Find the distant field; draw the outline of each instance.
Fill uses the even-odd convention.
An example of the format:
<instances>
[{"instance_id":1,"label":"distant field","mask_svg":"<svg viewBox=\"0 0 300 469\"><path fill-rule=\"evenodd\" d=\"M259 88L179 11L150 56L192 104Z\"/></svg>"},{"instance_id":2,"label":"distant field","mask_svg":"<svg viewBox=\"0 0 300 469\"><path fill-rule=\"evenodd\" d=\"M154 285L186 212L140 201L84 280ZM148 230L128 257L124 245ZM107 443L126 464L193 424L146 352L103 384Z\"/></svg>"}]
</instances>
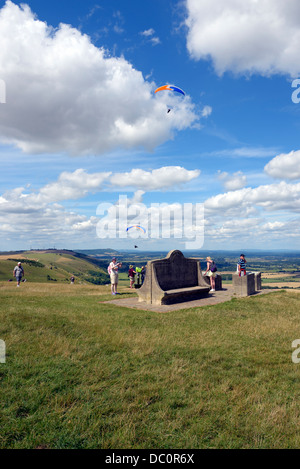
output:
<instances>
[{"instance_id":1,"label":"distant field","mask_svg":"<svg viewBox=\"0 0 300 469\"><path fill-rule=\"evenodd\" d=\"M292 362L292 341L300 338L300 294L292 291L282 291L257 297L238 299L214 306L182 310L161 314L125 308L103 302L112 299L109 286L27 283L17 289L15 284L0 281L0 338L6 342L7 362L0 365L1 398L0 403L0 448L31 448L168 449L225 448L298 448L300 444L299 426L300 366ZM120 287L121 297L136 295L126 287Z\"/></svg>"}]
</instances>

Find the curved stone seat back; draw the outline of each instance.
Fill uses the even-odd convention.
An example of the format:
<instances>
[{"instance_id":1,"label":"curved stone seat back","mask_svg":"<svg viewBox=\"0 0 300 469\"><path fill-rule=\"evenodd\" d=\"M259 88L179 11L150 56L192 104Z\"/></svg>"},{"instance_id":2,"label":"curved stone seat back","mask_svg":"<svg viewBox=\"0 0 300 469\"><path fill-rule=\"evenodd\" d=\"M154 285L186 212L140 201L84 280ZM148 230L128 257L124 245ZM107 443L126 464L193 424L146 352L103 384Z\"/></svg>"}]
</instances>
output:
<instances>
[{"instance_id":1,"label":"curved stone seat back","mask_svg":"<svg viewBox=\"0 0 300 469\"><path fill-rule=\"evenodd\" d=\"M198 261L195 259L191 259L185 258L181 251L176 250L170 252L166 258L162 260L155 261L154 266L155 274L157 282L163 291L198 286Z\"/></svg>"},{"instance_id":2,"label":"curved stone seat back","mask_svg":"<svg viewBox=\"0 0 300 469\"><path fill-rule=\"evenodd\" d=\"M169 253L165 259L154 260L147 263L146 275L144 283L138 292L140 302L145 301L149 304L155 304L159 305L185 301L200 298L208 294L210 288L206 283L203 277L199 260L191 258L185 258L181 251L175 250Z\"/></svg>"}]
</instances>

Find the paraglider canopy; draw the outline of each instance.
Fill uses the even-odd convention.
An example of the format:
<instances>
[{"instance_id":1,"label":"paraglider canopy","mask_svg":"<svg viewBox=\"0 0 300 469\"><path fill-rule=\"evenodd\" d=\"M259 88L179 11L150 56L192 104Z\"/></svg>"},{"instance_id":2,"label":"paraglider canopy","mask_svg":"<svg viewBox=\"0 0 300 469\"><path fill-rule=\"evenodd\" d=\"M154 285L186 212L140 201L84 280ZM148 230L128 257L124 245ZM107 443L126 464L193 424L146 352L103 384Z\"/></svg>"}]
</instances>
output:
<instances>
[{"instance_id":1,"label":"paraglider canopy","mask_svg":"<svg viewBox=\"0 0 300 469\"><path fill-rule=\"evenodd\" d=\"M139 225L134 225L129 227L128 227L126 231L127 232L128 232L133 229L139 230L145 233L146 233L146 229Z\"/></svg>"},{"instance_id":2,"label":"paraglider canopy","mask_svg":"<svg viewBox=\"0 0 300 469\"><path fill-rule=\"evenodd\" d=\"M176 86L170 85L165 85L156 89L155 92L156 93L160 91L172 91L177 92L185 96L185 92L180 88Z\"/></svg>"}]
</instances>

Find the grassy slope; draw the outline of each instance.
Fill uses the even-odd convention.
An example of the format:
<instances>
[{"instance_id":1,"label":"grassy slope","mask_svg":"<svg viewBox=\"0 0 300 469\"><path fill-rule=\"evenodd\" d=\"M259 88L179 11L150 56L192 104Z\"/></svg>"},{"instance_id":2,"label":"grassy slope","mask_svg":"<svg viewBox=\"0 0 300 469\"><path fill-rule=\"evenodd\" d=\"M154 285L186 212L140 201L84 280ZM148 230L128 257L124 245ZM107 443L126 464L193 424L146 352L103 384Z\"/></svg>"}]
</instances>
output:
<instances>
[{"instance_id":1,"label":"grassy slope","mask_svg":"<svg viewBox=\"0 0 300 469\"><path fill-rule=\"evenodd\" d=\"M37 261L45 265L42 267L31 266L25 263L23 264L26 279L31 282L48 282L47 277L48 275L54 280L61 282L69 281L72 274L80 281L84 282L89 271L103 272L103 270L88 261L88 259L84 259L78 258L72 255L66 254L35 252L29 251L16 256L10 255L4 256L0 256L0 281L4 281L13 278L12 273L17 261L10 261L6 259L15 258L20 259L29 259Z\"/></svg>"},{"instance_id":2,"label":"grassy slope","mask_svg":"<svg viewBox=\"0 0 300 469\"><path fill-rule=\"evenodd\" d=\"M299 426L300 368L291 361L292 341L300 337L299 314L300 295L296 293L278 292L263 296L231 301L220 305L161 314L127 309L101 303L110 298L108 287L32 284L24 284L20 290L13 284L0 283L0 338L7 342L7 363L0 366L1 395L0 428L0 448L174 448L296 448L300 445Z\"/></svg>"}]
</instances>

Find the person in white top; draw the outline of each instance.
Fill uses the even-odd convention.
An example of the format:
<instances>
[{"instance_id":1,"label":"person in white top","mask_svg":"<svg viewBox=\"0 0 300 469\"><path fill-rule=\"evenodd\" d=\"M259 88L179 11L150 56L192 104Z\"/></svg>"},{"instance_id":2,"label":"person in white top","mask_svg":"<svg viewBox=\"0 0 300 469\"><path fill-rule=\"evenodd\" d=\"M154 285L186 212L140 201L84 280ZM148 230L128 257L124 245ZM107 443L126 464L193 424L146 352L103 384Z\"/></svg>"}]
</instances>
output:
<instances>
[{"instance_id":1,"label":"person in white top","mask_svg":"<svg viewBox=\"0 0 300 469\"><path fill-rule=\"evenodd\" d=\"M121 262L118 263L116 259L117 258L113 258L108 268L108 271L110 275L111 281L111 289L112 295L117 295L118 280L119 276L118 277L119 268L123 267Z\"/></svg>"},{"instance_id":2,"label":"person in white top","mask_svg":"<svg viewBox=\"0 0 300 469\"><path fill-rule=\"evenodd\" d=\"M17 266L14 269L13 274L17 281L17 287L20 287L20 283L22 278L25 274L24 270L21 264L21 262L19 262Z\"/></svg>"}]
</instances>

